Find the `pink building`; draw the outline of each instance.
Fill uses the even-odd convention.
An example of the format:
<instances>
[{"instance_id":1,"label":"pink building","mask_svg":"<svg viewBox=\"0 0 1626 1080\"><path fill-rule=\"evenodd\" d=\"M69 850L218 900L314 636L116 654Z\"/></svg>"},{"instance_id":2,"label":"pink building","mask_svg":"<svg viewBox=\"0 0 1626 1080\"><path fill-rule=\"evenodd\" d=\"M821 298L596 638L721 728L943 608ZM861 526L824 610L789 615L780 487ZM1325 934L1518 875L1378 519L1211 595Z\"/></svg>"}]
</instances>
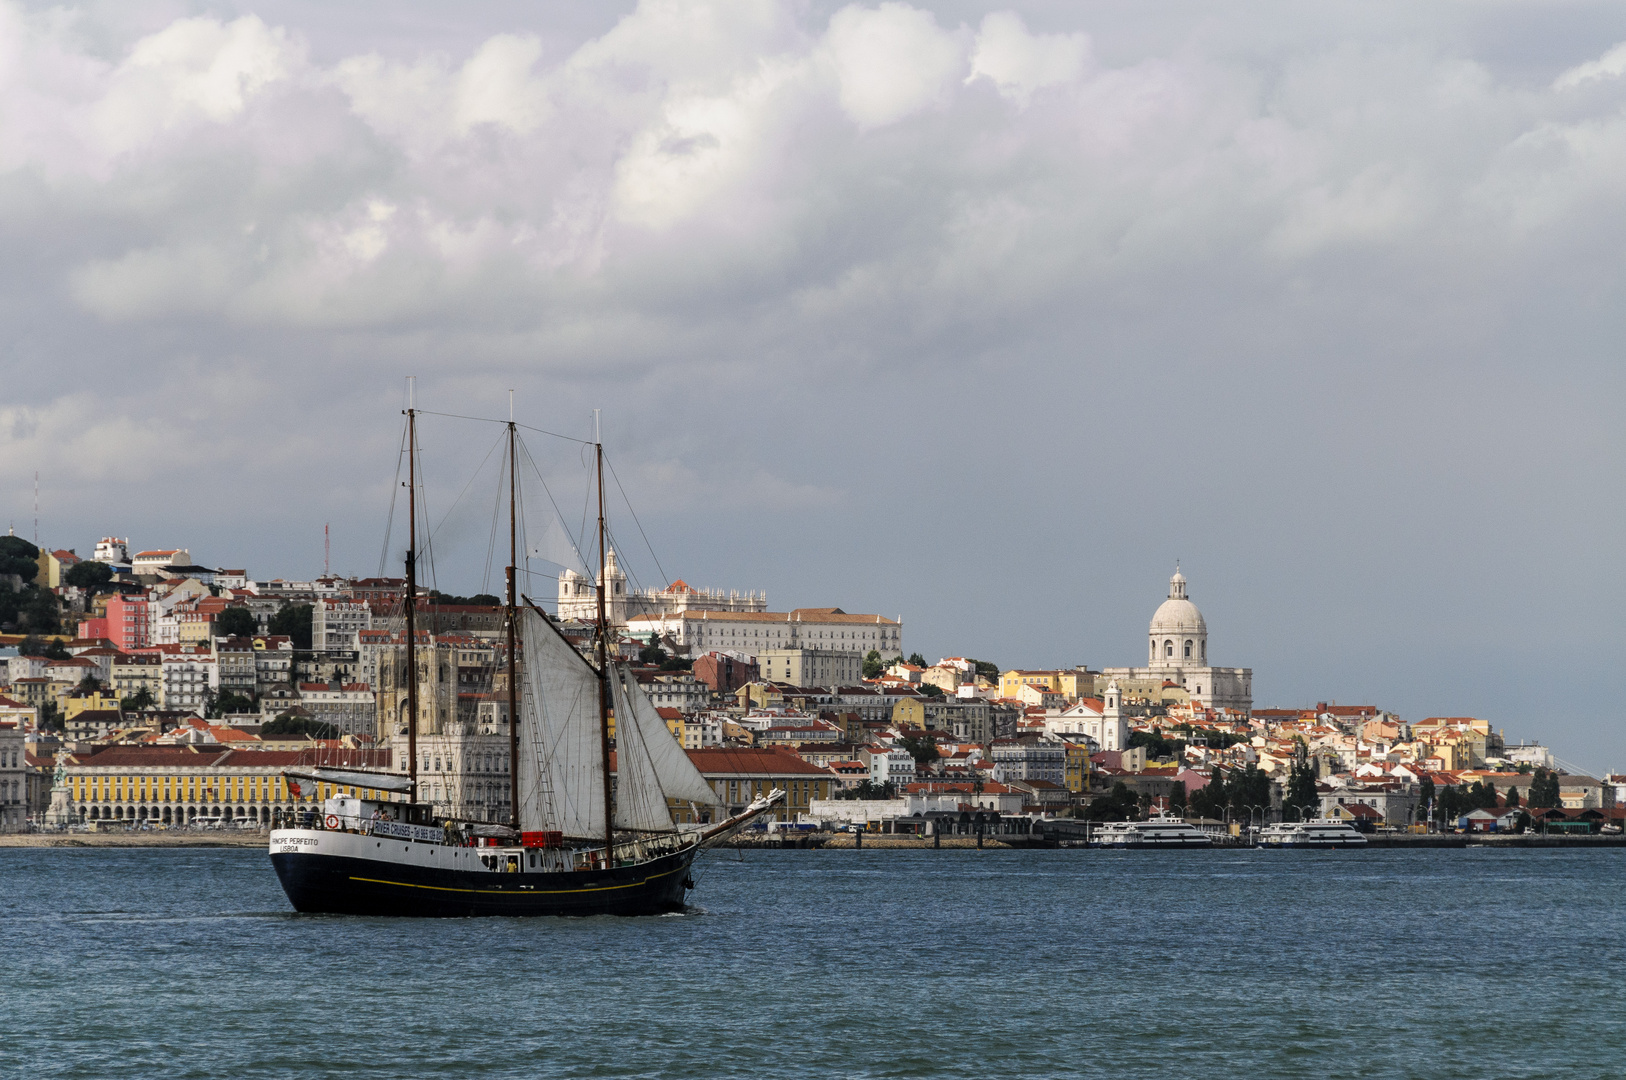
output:
<instances>
[{"instance_id":1,"label":"pink building","mask_svg":"<svg viewBox=\"0 0 1626 1080\"><path fill-rule=\"evenodd\" d=\"M105 629L99 636L111 640L116 648L125 652L147 647L149 643L148 600L144 595L121 595L113 596L108 602L106 610ZM81 629L81 636L88 636ZM95 623L101 620L87 620Z\"/></svg>"}]
</instances>

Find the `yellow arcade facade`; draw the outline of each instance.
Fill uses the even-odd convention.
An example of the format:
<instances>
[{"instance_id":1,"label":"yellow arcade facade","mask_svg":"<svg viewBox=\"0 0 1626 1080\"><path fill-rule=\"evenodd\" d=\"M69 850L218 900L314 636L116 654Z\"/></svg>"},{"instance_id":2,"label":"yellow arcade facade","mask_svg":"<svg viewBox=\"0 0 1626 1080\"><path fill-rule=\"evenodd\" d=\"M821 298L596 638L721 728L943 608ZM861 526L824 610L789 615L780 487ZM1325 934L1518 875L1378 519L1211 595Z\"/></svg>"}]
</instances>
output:
<instances>
[{"instance_id":1,"label":"yellow arcade facade","mask_svg":"<svg viewBox=\"0 0 1626 1080\"><path fill-rule=\"evenodd\" d=\"M339 792L367 797L389 797L375 791L325 784L302 798L289 792L283 769L316 767L388 769L390 756L388 750L361 750L338 747L288 751L226 749L218 746L145 746L111 745L69 755L63 763L72 816L80 822L110 822L176 825L238 822L267 825L276 809L284 813L312 808L321 800Z\"/></svg>"}]
</instances>

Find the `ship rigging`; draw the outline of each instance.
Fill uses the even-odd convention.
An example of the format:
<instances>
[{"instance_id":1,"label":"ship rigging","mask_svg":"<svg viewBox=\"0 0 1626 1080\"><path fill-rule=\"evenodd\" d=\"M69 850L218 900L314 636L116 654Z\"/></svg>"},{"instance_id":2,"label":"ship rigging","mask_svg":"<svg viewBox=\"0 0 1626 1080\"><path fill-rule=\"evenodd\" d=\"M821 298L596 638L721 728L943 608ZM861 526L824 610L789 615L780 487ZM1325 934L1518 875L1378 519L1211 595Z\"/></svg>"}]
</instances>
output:
<instances>
[{"instance_id":1,"label":"ship rigging","mask_svg":"<svg viewBox=\"0 0 1626 1080\"><path fill-rule=\"evenodd\" d=\"M299 826L272 830L270 858L289 899L299 911L375 915L481 915L650 914L680 910L693 883L689 869L698 854L769 811L785 794L775 788L732 817L679 826L670 812L673 804L717 809L721 803L671 733L631 672L613 659L605 593L607 546L604 449L596 425L591 447L596 504L597 624L589 661L520 588L520 439L510 400L510 418L505 423L508 545L502 632L505 649L508 751L507 823L479 822L441 813L420 795L418 738L422 717L418 658L419 544L418 416L422 412L410 398L405 413L409 534L402 596L406 700L406 770L386 774L320 768L289 774L290 785L328 785L335 793ZM340 786L368 795L338 794Z\"/></svg>"}]
</instances>

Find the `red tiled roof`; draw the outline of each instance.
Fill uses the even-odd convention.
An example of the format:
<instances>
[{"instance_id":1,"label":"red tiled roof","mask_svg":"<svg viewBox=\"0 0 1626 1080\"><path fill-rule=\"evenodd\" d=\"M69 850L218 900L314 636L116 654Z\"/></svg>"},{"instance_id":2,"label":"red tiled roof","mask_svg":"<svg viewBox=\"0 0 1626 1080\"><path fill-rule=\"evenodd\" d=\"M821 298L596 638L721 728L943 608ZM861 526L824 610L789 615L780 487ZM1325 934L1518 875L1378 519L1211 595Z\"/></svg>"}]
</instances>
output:
<instances>
[{"instance_id":1,"label":"red tiled roof","mask_svg":"<svg viewBox=\"0 0 1626 1080\"><path fill-rule=\"evenodd\" d=\"M786 774L827 775L826 771L807 762L795 754L780 749L734 748L708 748L687 751L691 760L703 774L731 774L772 776Z\"/></svg>"}]
</instances>

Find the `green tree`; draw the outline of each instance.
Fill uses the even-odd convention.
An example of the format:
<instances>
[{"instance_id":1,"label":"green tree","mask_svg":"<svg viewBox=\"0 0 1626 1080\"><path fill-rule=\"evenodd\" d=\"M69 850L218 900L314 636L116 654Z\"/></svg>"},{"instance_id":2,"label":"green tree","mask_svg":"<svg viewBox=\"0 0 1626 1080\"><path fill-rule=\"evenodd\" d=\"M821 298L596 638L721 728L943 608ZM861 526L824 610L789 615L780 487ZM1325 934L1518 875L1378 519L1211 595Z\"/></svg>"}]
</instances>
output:
<instances>
[{"instance_id":1,"label":"green tree","mask_svg":"<svg viewBox=\"0 0 1626 1080\"><path fill-rule=\"evenodd\" d=\"M231 691L223 691L209 702L207 714L210 718L222 718L230 714L253 713L256 707L252 699Z\"/></svg>"},{"instance_id":2,"label":"green tree","mask_svg":"<svg viewBox=\"0 0 1626 1080\"><path fill-rule=\"evenodd\" d=\"M1001 674L1001 670L998 665L991 662L980 660L972 660L976 676L997 684Z\"/></svg>"},{"instance_id":3,"label":"green tree","mask_svg":"<svg viewBox=\"0 0 1626 1080\"><path fill-rule=\"evenodd\" d=\"M46 641L42 655L49 659L58 660L70 659L71 655L61 640L56 637Z\"/></svg>"},{"instance_id":4,"label":"green tree","mask_svg":"<svg viewBox=\"0 0 1626 1080\"><path fill-rule=\"evenodd\" d=\"M138 712L152 707L155 703L153 695L146 686L141 686L132 694L121 699L120 706L123 711Z\"/></svg>"},{"instance_id":5,"label":"green tree","mask_svg":"<svg viewBox=\"0 0 1626 1080\"><path fill-rule=\"evenodd\" d=\"M909 655L907 663L911 665L924 668L928 666L924 657L920 653L916 652Z\"/></svg>"},{"instance_id":6,"label":"green tree","mask_svg":"<svg viewBox=\"0 0 1626 1080\"><path fill-rule=\"evenodd\" d=\"M918 765L928 765L940 759L940 753L934 739L928 736L903 736L898 741L899 747L907 751Z\"/></svg>"},{"instance_id":7,"label":"green tree","mask_svg":"<svg viewBox=\"0 0 1626 1080\"><path fill-rule=\"evenodd\" d=\"M931 683L921 683L918 688L921 693L929 697L941 697L945 696L945 692L942 687L936 685Z\"/></svg>"},{"instance_id":8,"label":"green tree","mask_svg":"<svg viewBox=\"0 0 1626 1080\"><path fill-rule=\"evenodd\" d=\"M40 657L45 655L47 643L39 634L29 634L24 636L18 646L19 656Z\"/></svg>"},{"instance_id":9,"label":"green tree","mask_svg":"<svg viewBox=\"0 0 1626 1080\"><path fill-rule=\"evenodd\" d=\"M1224 772L1217 764L1211 767L1211 775L1208 783L1188 796L1188 806L1196 816L1213 819L1221 817L1228 802L1227 787Z\"/></svg>"},{"instance_id":10,"label":"green tree","mask_svg":"<svg viewBox=\"0 0 1626 1080\"><path fill-rule=\"evenodd\" d=\"M84 560L70 567L63 576L64 583L81 589L91 594L105 587L113 576L112 568L107 564L93 560Z\"/></svg>"},{"instance_id":11,"label":"green tree","mask_svg":"<svg viewBox=\"0 0 1626 1080\"><path fill-rule=\"evenodd\" d=\"M863 663L863 678L868 679L876 679L884 672L886 665L877 649L871 651L865 655Z\"/></svg>"},{"instance_id":12,"label":"green tree","mask_svg":"<svg viewBox=\"0 0 1626 1080\"><path fill-rule=\"evenodd\" d=\"M1150 731L1136 731L1131 734L1127 744L1129 749L1144 747L1149 758L1153 760L1160 760L1180 757L1186 745L1183 741L1170 739L1160 732Z\"/></svg>"},{"instance_id":13,"label":"green tree","mask_svg":"<svg viewBox=\"0 0 1626 1080\"><path fill-rule=\"evenodd\" d=\"M1235 818L1246 819L1253 815L1255 806L1261 808L1259 813L1268 813L1271 804L1269 776L1250 762L1242 770L1233 770L1227 780L1226 788L1228 803Z\"/></svg>"},{"instance_id":14,"label":"green tree","mask_svg":"<svg viewBox=\"0 0 1626 1080\"><path fill-rule=\"evenodd\" d=\"M287 636L295 649L310 649L312 645L312 624L313 606L309 604L290 604L285 606L272 617L269 624L269 634L279 636Z\"/></svg>"},{"instance_id":15,"label":"green tree","mask_svg":"<svg viewBox=\"0 0 1626 1080\"><path fill-rule=\"evenodd\" d=\"M475 594L467 597L443 593L436 590L429 590L426 595L429 602L436 604L465 605L490 607L503 606L503 602L499 597L489 594Z\"/></svg>"},{"instance_id":16,"label":"green tree","mask_svg":"<svg viewBox=\"0 0 1626 1080\"><path fill-rule=\"evenodd\" d=\"M1284 798L1284 818L1297 819L1306 813L1305 807L1319 805L1319 799L1316 791L1315 774L1309 763L1307 743L1300 737L1295 737L1296 744ZM1287 807L1297 808L1298 814L1287 812Z\"/></svg>"},{"instance_id":17,"label":"green tree","mask_svg":"<svg viewBox=\"0 0 1626 1080\"><path fill-rule=\"evenodd\" d=\"M662 666L668 659L668 655L659 643L658 634L652 632L647 645L639 651L638 657L641 664L658 667Z\"/></svg>"},{"instance_id":18,"label":"green tree","mask_svg":"<svg viewBox=\"0 0 1626 1080\"><path fill-rule=\"evenodd\" d=\"M1418 811L1425 819L1431 814L1434 801L1436 797L1435 786L1431 778L1425 775L1419 781Z\"/></svg>"},{"instance_id":19,"label":"green tree","mask_svg":"<svg viewBox=\"0 0 1626 1080\"><path fill-rule=\"evenodd\" d=\"M48 731L62 732L65 728L65 722L61 711L54 701L49 700L40 705L39 722L41 728Z\"/></svg>"},{"instance_id":20,"label":"green tree","mask_svg":"<svg viewBox=\"0 0 1626 1080\"><path fill-rule=\"evenodd\" d=\"M37 562L39 551L34 545L19 537L11 536L0 536L0 575L17 575L25 585L35 580L38 572Z\"/></svg>"},{"instance_id":21,"label":"green tree","mask_svg":"<svg viewBox=\"0 0 1626 1080\"><path fill-rule=\"evenodd\" d=\"M866 778L852 788L836 793L835 798L847 800L888 800L896 797L895 783L889 781L879 784Z\"/></svg>"},{"instance_id":22,"label":"green tree","mask_svg":"<svg viewBox=\"0 0 1626 1080\"><path fill-rule=\"evenodd\" d=\"M1169 811L1173 813L1184 815L1187 801L1184 783L1176 782L1169 796Z\"/></svg>"},{"instance_id":23,"label":"green tree","mask_svg":"<svg viewBox=\"0 0 1626 1080\"><path fill-rule=\"evenodd\" d=\"M1560 783L1555 774L1539 766L1534 772L1528 791L1528 804L1531 809L1545 809L1558 807L1560 800Z\"/></svg>"},{"instance_id":24,"label":"green tree","mask_svg":"<svg viewBox=\"0 0 1626 1080\"><path fill-rule=\"evenodd\" d=\"M99 692L103 686L101 679L94 675L85 675L76 686L75 693L80 696L89 696Z\"/></svg>"},{"instance_id":25,"label":"green tree","mask_svg":"<svg viewBox=\"0 0 1626 1080\"><path fill-rule=\"evenodd\" d=\"M325 739L337 737L338 731L334 725L289 713L284 713L261 726L259 734L263 737L270 735L308 735L314 738Z\"/></svg>"},{"instance_id":26,"label":"green tree","mask_svg":"<svg viewBox=\"0 0 1626 1080\"><path fill-rule=\"evenodd\" d=\"M56 596L50 590L36 587L26 592L19 607L18 616L31 633L48 634L57 634L60 628L60 611Z\"/></svg>"},{"instance_id":27,"label":"green tree","mask_svg":"<svg viewBox=\"0 0 1626 1080\"><path fill-rule=\"evenodd\" d=\"M258 623L252 612L246 606L234 605L226 608L218 615L215 621L218 634L225 637L253 637L258 631Z\"/></svg>"},{"instance_id":28,"label":"green tree","mask_svg":"<svg viewBox=\"0 0 1626 1080\"><path fill-rule=\"evenodd\" d=\"M1520 797L1516 786L1510 786L1505 798L1505 806L1508 808L1515 808L1520 806Z\"/></svg>"}]
</instances>

